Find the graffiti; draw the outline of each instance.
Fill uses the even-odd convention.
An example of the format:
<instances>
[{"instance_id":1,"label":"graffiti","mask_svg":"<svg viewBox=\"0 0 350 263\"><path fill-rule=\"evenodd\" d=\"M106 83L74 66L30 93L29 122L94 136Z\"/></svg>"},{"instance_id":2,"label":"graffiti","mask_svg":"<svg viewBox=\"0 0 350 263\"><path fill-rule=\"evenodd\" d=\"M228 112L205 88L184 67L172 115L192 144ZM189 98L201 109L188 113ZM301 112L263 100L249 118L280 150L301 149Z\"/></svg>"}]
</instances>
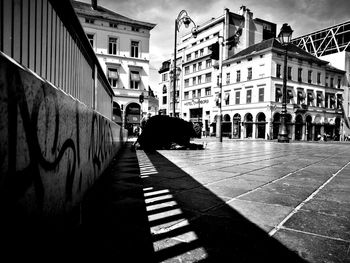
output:
<instances>
[{"instance_id":1,"label":"graffiti","mask_svg":"<svg viewBox=\"0 0 350 263\"><path fill-rule=\"evenodd\" d=\"M66 151L72 151L72 161L70 161L67 170L66 197L69 201L72 196L72 186L74 177L76 162L76 152L75 145L72 139L68 139L63 142L62 146L58 150L59 122L59 109L57 100L54 92L45 94L51 90L46 87L48 84L42 82L42 92L37 92L34 98L32 108L30 113L23 83L18 69L13 66L9 66L6 76L6 84L8 96L8 135L9 151L8 158L9 162L8 171L8 175L3 186L4 191L11 196L13 201L15 201L24 194L24 193L33 183L38 204L41 209L43 205L44 195L44 189L39 167L43 168L46 171L52 171L57 167L63 156ZM41 105L47 95L54 98L55 120L54 135L51 153L57 157L52 161L48 160L43 156L38 137L38 118ZM17 166L16 162L17 154L17 144L18 116L22 118L22 123L29 154L29 166L17 172Z\"/></svg>"},{"instance_id":2,"label":"graffiti","mask_svg":"<svg viewBox=\"0 0 350 263\"><path fill-rule=\"evenodd\" d=\"M11 207L23 198L34 204L35 209L42 211L53 203L54 208L62 209L81 199L82 195L105 169L123 141L123 133L119 126L81 103L53 87L48 83L39 81L35 76L0 57L0 132L1 136L0 147L0 206Z\"/></svg>"},{"instance_id":3,"label":"graffiti","mask_svg":"<svg viewBox=\"0 0 350 263\"><path fill-rule=\"evenodd\" d=\"M114 140L113 139L113 135L111 125L108 121L104 119L98 114L94 113L92 119L90 143L88 154L88 158L92 161L94 169L94 175L96 176L100 171L102 167L102 164L106 158L112 154L114 145L113 144Z\"/></svg>"}]
</instances>

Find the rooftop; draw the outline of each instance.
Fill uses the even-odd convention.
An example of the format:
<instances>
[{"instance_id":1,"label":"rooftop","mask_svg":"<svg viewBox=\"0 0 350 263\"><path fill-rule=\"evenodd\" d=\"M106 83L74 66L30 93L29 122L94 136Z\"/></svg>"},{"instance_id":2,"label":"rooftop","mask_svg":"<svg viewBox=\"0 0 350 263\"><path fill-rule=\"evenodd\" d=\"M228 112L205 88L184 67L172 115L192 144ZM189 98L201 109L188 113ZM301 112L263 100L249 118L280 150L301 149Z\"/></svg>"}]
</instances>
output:
<instances>
[{"instance_id":1,"label":"rooftop","mask_svg":"<svg viewBox=\"0 0 350 263\"><path fill-rule=\"evenodd\" d=\"M96 19L102 19L120 23L127 24L131 24L146 28L150 30L154 28L157 24L152 23L135 20L119 14L103 7L97 5L96 9L93 8L91 4L76 1L72 1L72 4L77 14L80 15L88 17L92 17Z\"/></svg>"}]
</instances>

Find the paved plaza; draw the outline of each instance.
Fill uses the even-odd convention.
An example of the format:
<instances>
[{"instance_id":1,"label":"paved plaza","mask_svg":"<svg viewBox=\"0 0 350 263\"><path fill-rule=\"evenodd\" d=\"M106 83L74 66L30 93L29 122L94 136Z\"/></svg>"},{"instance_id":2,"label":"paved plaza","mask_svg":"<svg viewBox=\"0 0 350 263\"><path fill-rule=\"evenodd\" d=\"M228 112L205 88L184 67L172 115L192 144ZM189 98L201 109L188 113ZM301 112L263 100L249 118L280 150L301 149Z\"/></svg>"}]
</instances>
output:
<instances>
[{"instance_id":1,"label":"paved plaza","mask_svg":"<svg viewBox=\"0 0 350 263\"><path fill-rule=\"evenodd\" d=\"M281 144L276 142L224 140L222 144L213 139L196 140L197 143L207 142L206 150L163 150L151 153L147 153L141 150L132 151L129 143L110 167L87 200L83 215L83 228L89 229L89 235L98 239L100 244L96 248L96 240L86 241L95 250L104 255L127 259L123 262L194 262L350 262L350 144L342 143L299 143Z\"/></svg>"}]
</instances>

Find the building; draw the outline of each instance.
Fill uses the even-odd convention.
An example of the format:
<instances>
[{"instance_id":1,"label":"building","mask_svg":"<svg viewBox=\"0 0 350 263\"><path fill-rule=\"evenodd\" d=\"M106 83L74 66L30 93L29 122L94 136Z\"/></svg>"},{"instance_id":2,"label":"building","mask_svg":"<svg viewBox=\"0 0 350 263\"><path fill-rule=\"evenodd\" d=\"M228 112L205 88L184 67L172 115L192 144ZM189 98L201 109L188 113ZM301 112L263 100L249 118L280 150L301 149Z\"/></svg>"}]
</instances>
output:
<instances>
[{"instance_id":1,"label":"building","mask_svg":"<svg viewBox=\"0 0 350 263\"><path fill-rule=\"evenodd\" d=\"M121 15L98 5L96 0L92 0L91 4L73 1L74 8L99 61L109 81L114 92L113 105L113 118L115 122L120 123L128 130L129 134L133 134L140 123L142 116L149 113L153 115L158 111L158 102L149 86L149 46L150 32L155 26L155 24L146 22L138 21ZM140 100L141 95L144 101Z\"/></svg>"},{"instance_id":2,"label":"building","mask_svg":"<svg viewBox=\"0 0 350 263\"><path fill-rule=\"evenodd\" d=\"M277 139L279 130L282 102L283 69L284 61L284 48L276 39L272 38L251 46L230 57L223 62L223 101L222 105L223 123L222 129L224 134L233 138L248 138ZM287 126L291 140L317 140L319 135L327 134L331 137L338 140L341 133L342 105L342 97L346 81L345 72L333 67L326 61L319 59L291 43L288 48L287 89ZM215 134L215 124L213 128Z\"/></svg>"},{"instance_id":3,"label":"building","mask_svg":"<svg viewBox=\"0 0 350 263\"><path fill-rule=\"evenodd\" d=\"M321 59L329 62L334 67L346 71L346 77L344 85L343 103L344 113L344 118L343 133L349 135L350 133L350 123L349 119L350 115L350 20L342 23L307 34L296 38L292 40L292 43L303 49L313 55Z\"/></svg>"},{"instance_id":4,"label":"building","mask_svg":"<svg viewBox=\"0 0 350 263\"><path fill-rule=\"evenodd\" d=\"M212 19L201 25L197 29L198 34L195 39L191 34L186 34L180 38L177 47L177 60L176 64L181 70L177 79L176 102L176 115L186 120L194 122L199 122L203 124L203 129L208 135L210 128L210 123L212 123L215 115L215 93L218 93L216 82L217 78L217 71L210 56L211 54L210 48L214 43L237 36L237 41L235 46L231 49L227 46L224 47L222 57L226 59L251 45L276 36L276 24L257 18L253 18L253 14L247 7L241 6L239 14L230 12L229 9L224 9L224 15ZM173 87L170 75L172 64L172 60L163 61L162 67L158 70L161 77L159 90L161 91L160 98L160 108L162 113L173 116Z\"/></svg>"}]
</instances>

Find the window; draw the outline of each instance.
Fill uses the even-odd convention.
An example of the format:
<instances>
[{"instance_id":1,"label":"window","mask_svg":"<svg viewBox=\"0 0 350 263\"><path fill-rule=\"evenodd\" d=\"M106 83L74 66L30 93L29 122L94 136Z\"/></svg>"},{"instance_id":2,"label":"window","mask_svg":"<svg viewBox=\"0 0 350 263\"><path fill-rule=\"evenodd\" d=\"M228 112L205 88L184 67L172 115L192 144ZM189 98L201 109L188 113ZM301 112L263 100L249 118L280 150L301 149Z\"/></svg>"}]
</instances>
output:
<instances>
[{"instance_id":1,"label":"window","mask_svg":"<svg viewBox=\"0 0 350 263\"><path fill-rule=\"evenodd\" d=\"M198 51L195 51L195 58L198 58Z\"/></svg>"},{"instance_id":2,"label":"window","mask_svg":"<svg viewBox=\"0 0 350 263\"><path fill-rule=\"evenodd\" d=\"M307 96L307 105L312 106L313 106L314 96L313 91L308 91Z\"/></svg>"},{"instance_id":3,"label":"window","mask_svg":"<svg viewBox=\"0 0 350 263\"><path fill-rule=\"evenodd\" d=\"M338 82L337 87L340 88L341 88L341 78L338 78Z\"/></svg>"},{"instance_id":4,"label":"window","mask_svg":"<svg viewBox=\"0 0 350 263\"><path fill-rule=\"evenodd\" d=\"M330 79L330 87L333 88L334 86L334 79L332 76Z\"/></svg>"},{"instance_id":5,"label":"window","mask_svg":"<svg viewBox=\"0 0 350 263\"><path fill-rule=\"evenodd\" d=\"M131 41L131 57L137 57L135 58L139 57L139 42L137 41Z\"/></svg>"},{"instance_id":6,"label":"window","mask_svg":"<svg viewBox=\"0 0 350 263\"><path fill-rule=\"evenodd\" d=\"M251 80L252 78L252 68L248 68L248 73L247 80Z\"/></svg>"},{"instance_id":7,"label":"window","mask_svg":"<svg viewBox=\"0 0 350 263\"><path fill-rule=\"evenodd\" d=\"M115 68L108 68L108 80L111 86L111 87L116 88L118 83L119 76L118 74L118 70Z\"/></svg>"},{"instance_id":8,"label":"window","mask_svg":"<svg viewBox=\"0 0 350 263\"><path fill-rule=\"evenodd\" d=\"M198 71L201 70L202 66L202 62L199 62L198 65Z\"/></svg>"},{"instance_id":9,"label":"window","mask_svg":"<svg viewBox=\"0 0 350 263\"><path fill-rule=\"evenodd\" d=\"M118 26L118 24L116 23L109 23L109 26L113 28L117 28Z\"/></svg>"},{"instance_id":10,"label":"window","mask_svg":"<svg viewBox=\"0 0 350 263\"><path fill-rule=\"evenodd\" d=\"M321 74L319 71L317 74L317 84L321 84Z\"/></svg>"},{"instance_id":11,"label":"window","mask_svg":"<svg viewBox=\"0 0 350 263\"><path fill-rule=\"evenodd\" d=\"M162 76L162 80L163 82L168 80L168 73L163 73Z\"/></svg>"},{"instance_id":12,"label":"window","mask_svg":"<svg viewBox=\"0 0 350 263\"><path fill-rule=\"evenodd\" d=\"M281 78L281 65L279 64L277 64L276 72L276 76L277 78Z\"/></svg>"},{"instance_id":13,"label":"window","mask_svg":"<svg viewBox=\"0 0 350 263\"><path fill-rule=\"evenodd\" d=\"M322 100L323 97L322 92L317 92L316 103L317 103L317 107L322 107L322 102L323 98Z\"/></svg>"},{"instance_id":14,"label":"window","mask_svg":"<svg viewBox=\"0 0 350 263\"><path fill-rule=\"evenodd\" d=\"M207 82L211 82L211 73L207 73L205 76L206 79L204 80Z\"/></svg>"},{"instance_id":15,"label":"window","mask_svg":"<svg viewBox=\"0 0 350 263\"><path fill-rule=\"evenodd\" d=\"M264 102L264 88L259 88L259 102Z\"/></svg>"},{"instance_id":16,"label":"window","mask_svg":"<svg viewBox=\"0 0 350 263\"><path fill-rule=\"evenodd\" d=\"M236 72L236 82L240 82L241 78L241 72L242 71L238 70Z\"/></svg>"},{"instance_id":17,"label":"window","mask_svg":"<svg viewBox=\"0 0 350 263\"><path fill-rule=\"evenodd\" d=\"M225 94L224 99L225 105L229 105L230 103L230 93L228 92L226 93Z\"/></svg>"},{"instance_id":18,"label":"window","mask_svg":"<svg viewBox=\"0 0 350 263\"><path fill-rule=\"evenodd\" d=\"M85 23L94 24L94 21L96 20L89 18L85 18Z\"/></svg>"},{"instance_id":19,"label":"window","mask_svg":"<svg viewBox=\"0 0 350 263\"><path fill-rule=\"evenodd\" d=\"M185 69L185 74L189 74L190 70L189 72L189 66L186 66Z\"/></svg>"},{"instance_id":20,"label":"window","mask_svg":"<svg viewBox=\"0 0 350 263\"><path fill-rule=\"evenodd\" d=\"M327 93L325 93L325 108L328 108L329 106L329 94Z\"/></svg>"},{"instance_id":21,"label":"window","mask_svg":"<svg viewBox=\"0 0 350 263\"><path fill-rule=\"evenodd\" d=\"M230 84L230 73L227 73L226 76L226 84Z\"/></svg>"},{"instance_id":22,"label":"window","mask_svg":"<svg viewBox=\"0 0 350 263\"><path fill-rule=\"evenodd\" d=\"M135 71L131 71L130 74L130 88L133 89L139 89L139 84L141 80L139 72Z\"/></svg>"},{"instance_id":23,"label":"window","mask_svg":"<svg viewBox=\"0 0 350 263\"><path fill-rule=\"evenodd\" d=\"M92 47L94 47L94 35L92 34L87 34L87 37Z\"/></svg>"},{"instance_id":24,"label":"window","mask_svg":"<svg viewBox=\"0 0 350 263\"><path fill-rule=\"evenodd\" d=\"M292 67L288 67L288 80L292 80Z\"/></svg>"},{"instance_id":25,"label":"window","mask_svg":"<svg viewBox=\"0 0 350 263\"><path fill-rule=\"evenodd\" d=\"M326 74L325 81L325 86L328 87L328 78L329 78L328 74Z\"/></svg>"},{"instance_id":26,"label":"window","mask_svg":"<svg viewBox=\"0 0 350 263\"><path fill-rule=\"evenodd\" d=\"M117 38L109 38L109 43L108 54L111 54L116 55L117 53Z\"/></svg>"},{"instance_id":27,"label":"window","mask_svg":"<svg viewBox=\"0 0 350 263\"><path fill-rule=\"evenodd\" d=\"M185 79L184 84L185 87L189 87L189 79Z\"/></svg>"},{"instance_id":28,"label":"window","mask_svg":"<svg viewBox=\"0 0 350 263\"><path fill-rule=\"evenodd\" d=\"M211 88L209 87L210 88L205 88L205 94L206 96L210 96L211 94Z\"/></svg>"},{"instance_id":29,"label":"window","mask_svg":"<svg viewBox=\"0 0 350 263\"><path fill-rule=\"evenodd\" d=\"M235 104L240 104L240 91L236 91L235 94Z\"/></svg>"},{"instance_id":30,"label":"window","mask_svg":"<svg viewBox=\"0 0 350 263\"><path fill-rule=\"evenodd\" d=\"M162 100L163 105L166 104L167 104L167 97L165 96L163 96L163 102Z\"/></svg>"},{"instance_id":31,"label":"window","mask_svg":"<svg viewBox=\"0 0 350 263\"><path fill-rule=\"evenodd\" d=\"M297 104L302 104L304 101L304 92L302 90L298 90L297 95Z\"/></svg>"},{"instance_id":32,"label":"window","mask_svg":"<svg viewBox=\"0 0 350 263\"><path fill-rule=\"evenodd\" d=\"M192 90L192 98L195 98L196 96L196 90Z\"/></svg>"},{"instance_id":33,"label":"window","mask_svg":"<svg viewBox=\"0 0 350 263\"><path fill-rule=\"evenodd\" d=\"M312 70L308 70L308 83L310 83L311 85L312 81Z\"/></svg>"},{"instance_id":34,"label":"window","mask_svg":"<svg viewBox=\"0 0 350 263\"><path fill-rule=\"evenodd\" d=\"M201 97L201 89L198 89L197 92L197 96L200 97Z\"/></svg>"},{"instance_id":35,"label":"window","mask_svg":"<svg viewBox=\"0 0 350 263\"><path fill-rule=\"evenodd\" d=\"M213 60L210 59L206 60L206 68L207 68L211 67L212 63L212 61Z\"/></svg>"},{"instance_id":36,"label":"window","mask_svg":"<svg viewBox=\"0 0 350 263\"><path fill-rule=\"evenodd\" d=\"M191 54L188 54L186 57L187 62L188 61L191 60Z\"/></svg>"},{"instance_id":37,"label":"window","mask_svg":"<svg viewBox=\"0 0 350 263\"><path fill-rule=\"evenodd\" d=\"M201 84L202 83L201 79L202 81L202 76L198 76L198 81L197 79L198 84Z\"/></svg>"},{"instance_id":38,"label":"window","mask_svg":"<svg viewBox=\"0 0 350 263\"><path fill-rule=\"evenodd\" d=\"M193 64L193 72L196 72L197 68L197 65L195 64Z\"/></svg>"},{"instance_id":39,"label":"window","mask_svg":"<svg viewBox=\"0 0 350 263\"><path fill-rule=\"evenodd\" d=\"M302 68L298 68L298 81L301 82L302 82Z\"/></svg>"},{"instance_id":40,"label":"window","mask_svg":"<svg viewBox=\"0 0 350 263\"><path fill-rule=\"evenodd\" d=\"M200 56L203 56L204 54L204 49L200 49Z\"/></svg>"},{"instance_id":41,"label":"window","mask_svg":"<svg viewBox=\"0 0 350 263\"><path fill-rule=\"evenodd\" d=\"M189 92L184 92L184 99L189 99Z\"/></svg>"},{"instance_id":42,"label":"window","mask_svg":"<svg viewBox=\"0 0 350 263\"><path fill-rule=\"evenodd\" d=\"M252 91L250 88L249 90L247 90L246 98L246 102L247 104L251 103Z\"/></svg>"},{"instance_id":43,"label":"window","mask_svg":"<svg viewBox=\"0 0 350 263\"><path fill-rule=\"evenodd\" d=\"M139 32L140 30L140 28L136 27L132 27L131 30L135 32Z\"/></svg>"},{"instance_id":44,"label":"window","mask_svg":"<svg viewBox=\"0 0 350 263\"><path fill-rule=\"evenodd\" d=\"M164 84L163 89L163 94L166 94L167 92L167 88Z\"/></svg>"},{"instance_id":45,"label":"window","mask_svg":"<svg viewBox=\"0 0 350 263\"><path fill-rule=\"evenodd\" d=\"M196 82L197 78L195 77L193 77L192 80L192 85L196 85L197 83Z\"/></svg>"},{"instance_id":46,"label":"window","mask_svg":"<svg viewBox=\"0 0 350 263\"><path fill-rule=\"evenodd\" d=\"M275 96L275 102L281 102L282 98L282 93L281 88L277 87L276 87Z\"/></svg>"}]
</instances>

